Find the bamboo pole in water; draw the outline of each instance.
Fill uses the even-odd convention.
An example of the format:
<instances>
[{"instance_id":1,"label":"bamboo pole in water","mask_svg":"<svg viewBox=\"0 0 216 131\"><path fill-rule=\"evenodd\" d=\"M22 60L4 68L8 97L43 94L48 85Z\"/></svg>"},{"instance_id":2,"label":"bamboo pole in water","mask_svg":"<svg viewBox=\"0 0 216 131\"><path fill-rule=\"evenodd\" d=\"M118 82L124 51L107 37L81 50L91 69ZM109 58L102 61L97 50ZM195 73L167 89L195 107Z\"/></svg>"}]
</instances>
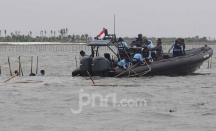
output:
<instances>
[{"instance_id":1,"label":"bamboo pole in water","mask_svg":"<svg viewBox=\"0 0 216 131\"><path fill-rule=\"evenodd\" d=\"M10 74L12 77L12 73L10 61L10 57L8 57L9 68L10 70Z\"/></svg>"},{"instance_id":2,"label":"bamboo pole in water","mask_svg":"<svg viewBox=\"0 0 216 131\"><path fill-rule=\"evenodd\" d=\"M208 58L208 67L207 67L209 70L209 65L210 63Z\"/></svg>"},{"instance_id":3,"label":"bamboo pole in water","mask_svg":"<svg viewBox=\"0 0 216 131\"><path fill-rule=\"evenodd\" d=\"M16 76L18 75L16 74L12 76L8 79L3 82L5 83Z\"/></svg>"},{"instance_id":4,"label":"bamboo pole in water","mask_svg":"<svg viewBox=\"0 0 216 131\"><path fill-rule=\"evenodd\" d=\"M94 85L95 85L95 83L91 76L89 72L87 71L88 74Z\"/></svg>"},{"instance_id":5,"label":"bamboo pole in water","mask_svg":"<svg viewBox=\"0 0 216 131\"><path fill-rule=\"evenodd\" d=\"M76 68L77 68L77 59L75 55Z\"/></svg>"},{"instance_id":6,"label":"bamboo pole in water","mask_svg":"<svg viewBox=\"0 0 216 131\"><path fill-rule=\"evenodd\" d=\"M212 56L211 58L210 69L212 66Z\"/></svg>"},{"instance_id":7,"label":"bamboo pole in water","mask_svg":"<svg viewBox=\"0 0 216 131\"><path fill-rule=\"evenodd\" d=\"M31 73L32 73L33 61L33 55L31 58Z\"/></svg>"},{"instance_id":8,"label":"bamboo pole in water","mask_svg":"<svg viewBox=\"0 0 216 131\"><path fill-rule=\"evenodd\" d=\"M36 75L38 72L38 61L39 57L37 55L37 60L36 71Z\"/></svg>"},{"instance_id":9,"label":"bamboo pole in water","mask_svg":"<svg viewBox=\"0 0 216 131\"><path fill-rule=\"evenodd\" d=\"M21 56L18 57L19 63L19 77L20 75L21 69L20 65L21 67L20 57Z\"/></svg>"},{"instance_id":10,"label":"bamboo pole in water","mask_svg":"<svg viewBox=\"0 0 216 131\"><path fill-rule=\"evenodd\" d=\"M0 76L1 74L1 64L0 66Z\"/></svg>"}]
</instances>

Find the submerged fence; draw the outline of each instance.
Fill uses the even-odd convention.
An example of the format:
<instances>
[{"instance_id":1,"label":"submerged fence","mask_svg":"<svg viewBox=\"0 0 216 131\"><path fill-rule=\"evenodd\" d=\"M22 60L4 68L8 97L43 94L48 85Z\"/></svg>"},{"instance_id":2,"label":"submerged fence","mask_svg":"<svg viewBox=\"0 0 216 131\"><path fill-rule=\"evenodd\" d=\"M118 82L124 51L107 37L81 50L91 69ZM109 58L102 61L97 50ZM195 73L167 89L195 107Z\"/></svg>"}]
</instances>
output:
<instances>
[{"instance_id":1,"label":"submerged fence","mask_svg":"<svg viewBox=\"0 0 216 131\"><path fill-rule=\"evenodd\" d=\"M78 45L68 44L66 45L0 45L0 51L3 52L36 52L62 52L81 51L79 50L90 51L91 49L91 47L86 45ZM203 45L186 45L186 49L191 49L205 46ZM165 52L168 51L171 46L172 45L163 45L163 49ZM111 50L107 47L103 46L104 47L100 47L100 50L105 51ZM209 47L214 48L216 47L216 45L208 45ZM114 46L110 46L115 52L116 48L115 46Z\"/></svg>"}]
</instances>

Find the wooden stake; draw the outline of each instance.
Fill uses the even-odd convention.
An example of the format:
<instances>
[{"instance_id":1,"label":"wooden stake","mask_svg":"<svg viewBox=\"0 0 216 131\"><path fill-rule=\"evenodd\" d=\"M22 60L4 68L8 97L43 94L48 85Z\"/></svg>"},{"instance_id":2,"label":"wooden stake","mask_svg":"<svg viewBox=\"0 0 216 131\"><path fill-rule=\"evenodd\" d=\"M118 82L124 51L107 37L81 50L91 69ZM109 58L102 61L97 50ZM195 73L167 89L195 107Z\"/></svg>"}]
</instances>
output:
<instances>
[{"instance_id":1,"label":"wooden stake","mask_svg":"<svg viewBox=\"0 0 216 131\"><path fill-rule=\"evenodd\" d=\"M19 77L21 72L23 77L23 72L21 64L20 56L18 57L19 61Z\"/></svg>"},{"instance_id":2,"label":"wooden stake","mask_svg":"<svg viewBox=\"0 0 216 131\"><path fill-rule=\"evenodd\" d=\"M89 72L87 71L88 74L94 85L95 85L95 83L91 76Z\"/></svg>"},{"instance_id":3,"label":"wooden stake","mask_svg":"<svg viewBox=\"0 0 216 131\"><path fill-rule=\"evenodd\" d=\"M12 73L10 61L10 57L8 57L9 68L10 70L10 74L12 77Z\"/></svg>"},{"instance_id":4,"label":"wooden stake","mask_svg":"<svg viewBox=\"0 0 216 131\"><path fill-rule=\"evenodd\" d=\"M212 67L212 55L211 57L210 68Z\"/></svg>"},{"instance_id":5,"label":"wooden stake","mask_svg":"<svg viewBox=\"0 0 216 131\"><path fill-rule=\"evenodd\" d=\"M18 58L19 62L19 77L20 75L21 69L20 65L21 65L20 59L20 55Z\"/></svg>"},{"instance_id":6,"label":"wooden stake","mask_svg":"<svg viewBox=\"0 0 216 131\"><path fill-rule=\"evenodd\" d=\"M12 76L8 79L4 81L4 83L8 82L8 81L18 75L16 74Z\"/></svg>"},{"instance_id":7,"label":"wooden stake","mask_svg":"<svg viewBox=\"0 0 216 131\"><path fill-rule=\"evenodd\" d=\"M31 58L31 73L32 73L33 61L33 55Z\"/></svg>"},{"instance_id":8,"label":"wooden stake","mask_svg":"<svg viewBox=\"0 0 216 131\"><path fill-rule=\"evenodd\" d=\"M37 60L36 71L36 75L38 72L38 59L39 57L37 55Z\"/></svg>"},{"instance_id":9,"label":"wooden stake","mask_svg":"<svg viewBox=\"0 0 216 131\"><path fill-rule=\"evenodd\" d=\"M210 63L208 58L208 60L208 68L209 70L209 65Z\"/></svg>"},{"instance_id":10,"label":"wooden stake","mask_svg":"<svg viewBox=\"0 0 216 131\"><path fill-rule=\"evenodd\" d=\"M1 64L0 66L0 75L1 73Z\"/></svg>"},{"instance_id":11,"label":"wooden stake","mask_svg":"<svg viewBox=\"0 0 216 131\"><path fill-rule=\"evenodd\" d=\"M77 59L75 55L76 68L77 68Z\"/></svg>"}]
</instances>

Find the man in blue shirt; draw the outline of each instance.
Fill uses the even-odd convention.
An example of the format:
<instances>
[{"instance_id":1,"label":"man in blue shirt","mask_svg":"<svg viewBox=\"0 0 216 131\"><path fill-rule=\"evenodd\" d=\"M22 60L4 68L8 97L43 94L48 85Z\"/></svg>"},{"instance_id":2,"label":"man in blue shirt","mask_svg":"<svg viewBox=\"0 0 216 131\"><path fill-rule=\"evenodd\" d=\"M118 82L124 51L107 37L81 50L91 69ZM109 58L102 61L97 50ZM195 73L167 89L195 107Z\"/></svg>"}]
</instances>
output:
<instances>
[{"instance_id":1,"label":"man in blue shirt","mask_svg":"<svg viewBox=\"0 0 216 131\"><path fill-rule=\"evenodd\" d=\"M147 46L144 46L143 52L143 56L147 63L151 63L152 62L151 51L150 52Z\"/></svg>"},{"instance_id":2,"label":"man in blue shirt","mask_svg":"<svg viewBox=\"0 0 216 131\"><path fill-rule=\"evenodd\" d=\"M133 58L133 63L134 65L138 63L139 62L141 63L138 65L144 65L145 63L144 64L144 59L141 54L141 51L140 53L136 53Z\"/></svg>"},{"instance_id":3,"label":"man in blue shirt","mask_svg":"<svg viewBox=\"0 0 216 131\"><path fill-rule=\"evenodd\" d=\"M37 76L41 76L45 75L45 71L43 70L41 70L41 73L37 74Z\"/></svg>"},{"instance_id":4,"label":"man in blue shirt","mask_svg":"<svg viewBox=\"0 0 216 131\"><path fill-rule=\"evenodd\" d=\"M183 53L183 47L181 43L181 39L179 37L172 45L168 52L169 54L170 52L170 51L174 46L173 53L173 57L177 57L182 55Z\"/></svg>"},{"instance_id":5,"label":"man in blue shirt","mask_svg":"<svg viewBox=\"0 0 216 131\"><path fill-rule=\"evenodd\" d=\"M144 42L148 49L153 48L153 44L151 40L149 40L146 38L144 38Z\"/></svg>"},{"instance_id":6,"label":"man in blue shirt","mask_svg":"<svg viewBox=\"0 0 216 131\"><path fill-rule=\"evenodd\" d=\"M118 46L120 50L122 48L123 50L123 47L127 49L129 49L129 48L126 42L124 42L124 40L120 37L118 41Z\"/></svg>"},{"instance_id":7,"label":"man in blue shirt","mask_svg":"<svg viewBox=\"0 0 216 131\"><path fill-rule=\"evenodd\" d=\"M81 49L80 54L82 57L86 56L90 57L91 56L87 54L82 50Z\"/></svg>"},{"instance_id":8,"label":"man in blue shirt","mask_svg":"<svg viewBox=\"0 0 216 131\"><path fill-rule=\"evenodd\" d=\"M120 68L127 69L131 66L130 65L129 58L126 58L117 63L116 71L117 70Z\"/></svg>"}]
</instances>

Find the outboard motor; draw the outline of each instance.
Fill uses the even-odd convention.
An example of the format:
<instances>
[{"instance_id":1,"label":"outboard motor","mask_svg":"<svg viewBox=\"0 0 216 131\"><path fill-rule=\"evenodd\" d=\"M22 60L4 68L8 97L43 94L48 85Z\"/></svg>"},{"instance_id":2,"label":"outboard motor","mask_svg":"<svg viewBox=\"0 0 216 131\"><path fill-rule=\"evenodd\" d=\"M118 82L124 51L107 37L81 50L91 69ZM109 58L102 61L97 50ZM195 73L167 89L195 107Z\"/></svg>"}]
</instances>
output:
<instances>
[{"instance_id":1,"label":"outboard motor","mask_svg":"<svg viewBox=\"0 0 216 131\"><path fill-rule=\"evenodd\" d=\"M95 57L92 62L92 72L94 76L108 77L109 76L110 64L109 60L103 57L98 57L100 56L96 57Z\"/></svg>"},{"instance_id":2,"label":"outboard motor","mask_svg":"<svg viewBox=\"0 0 216 131\"><path fill-rule=\"evenodd\" d=\"M85 56L84 58L83 56L80 62L80 72L82 76L88 76L87 71L91 74L92 73L91 68L92 62L92 58L88 56Z\"/></svg>"}]
</instances>

